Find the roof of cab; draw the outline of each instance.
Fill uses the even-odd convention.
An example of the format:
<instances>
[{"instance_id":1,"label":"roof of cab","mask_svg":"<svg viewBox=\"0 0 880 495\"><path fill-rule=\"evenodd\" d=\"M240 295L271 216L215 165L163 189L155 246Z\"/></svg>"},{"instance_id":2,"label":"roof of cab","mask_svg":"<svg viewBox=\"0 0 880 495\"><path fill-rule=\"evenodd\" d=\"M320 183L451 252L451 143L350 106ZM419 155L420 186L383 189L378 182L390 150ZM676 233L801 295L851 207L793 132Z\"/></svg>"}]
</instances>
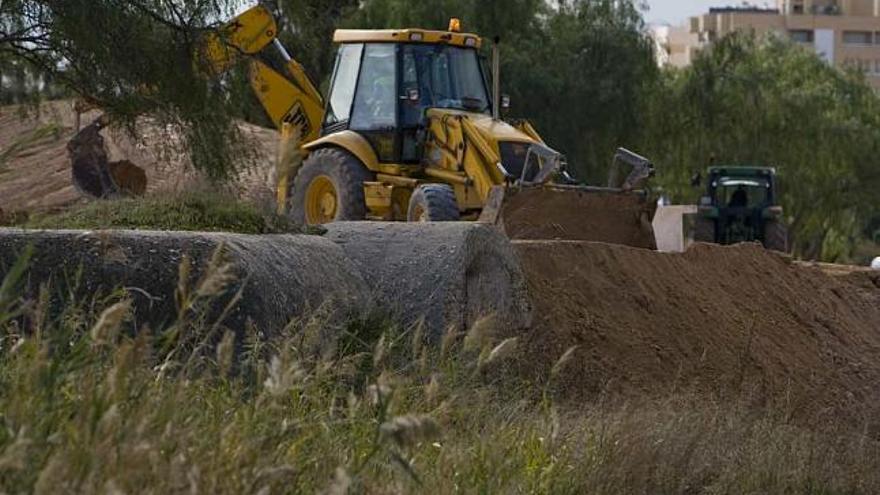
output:
<instances>
[{"instance_id":1,"label":"roof of cab","mask_svg":"<svg viewBox=\"0 0 880 495\"><path fill-rule=\"evenodd\" d=\"M361 30L340 29L334 32L334 43L361 43L365 42L446 44L463 47L481 48L482 40L477 34L442 31L437 31L418 29Z\"/></svg>"}]
</instances>

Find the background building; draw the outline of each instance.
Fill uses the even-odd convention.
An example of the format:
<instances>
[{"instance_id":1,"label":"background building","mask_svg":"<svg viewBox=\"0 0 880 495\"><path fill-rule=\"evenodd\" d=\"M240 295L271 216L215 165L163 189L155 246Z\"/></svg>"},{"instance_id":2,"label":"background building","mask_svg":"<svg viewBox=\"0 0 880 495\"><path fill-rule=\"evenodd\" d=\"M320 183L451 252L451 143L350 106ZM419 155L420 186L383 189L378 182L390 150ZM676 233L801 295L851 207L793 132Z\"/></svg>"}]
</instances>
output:
<instances>
[{"instance_id":1,"label":"background building","mask_svg":"<svg viewBox=\"0 0 880 495\"><path fill-rule=\"evenodd\" d=\"M684 66L689 64L696 52L722 37L734 31L750 31L760 34L775 32L814 49L818 55L831 64L841 67L855 67L863 71L875 88L880 89L880 0L778 0L776 8L746 6L711 8L708 13L690 18L686 26L676 27L663 26L654 28L659 54L658 61L663 65Z\"/></svg>"},{"instance_id":2,"label":"background building","mask_svg":"<svg viewBox=\"0 0 880 495\"><path fill-rule=\"evenodd\" d=\"M661 67L665 66L684 67L689 66L700 47L699 36L695 33L691 33L689 27L684 26L656 25L651 27L652 36L655 42L656 55L658 63Z\"/></svg>"}]
</instances>

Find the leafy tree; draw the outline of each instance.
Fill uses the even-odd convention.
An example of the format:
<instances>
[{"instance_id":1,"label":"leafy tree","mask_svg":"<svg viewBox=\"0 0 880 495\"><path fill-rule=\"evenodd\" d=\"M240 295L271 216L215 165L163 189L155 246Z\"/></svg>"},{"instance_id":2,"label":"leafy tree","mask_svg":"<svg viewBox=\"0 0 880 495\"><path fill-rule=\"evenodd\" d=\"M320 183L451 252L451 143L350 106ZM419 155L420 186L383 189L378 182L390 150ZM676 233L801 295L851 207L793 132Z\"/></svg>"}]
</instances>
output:
<instances>
[{"instance_id":1,"label":"leafy tree","mask_svg":"<svg viewBox=\"0 0 880 495\"><path fill-rule=\"evenodd\" d=\"M639 135L643 88L657 76L651 43L643 31L641 14L634 2L624 1L586 0L562 3L545 17L538 33L504 53L509 59L503 74L503 85L511 93L514 103L514 115L531 119L550 143L568 155L569 161L579 175L593 183L601 183L607 180L607 171L615 148L624 145L634 146Z\"/></svg>"},{"instance_id":2,"label":"leafy tree","mask_svg":"<svg viewBox=\"0 0 880 495\"><path fill-rule=\"evenodd\" d=\"M842 72L826 64L811 52L774 36L762 38L736 33L719 41L714 47L697 58L693 66L681 71L670 71L654 86L651 108L643 137L646 149L661 167L662 184L677 200L695 201L700 191L688 189L690 175L707 167L714 158L718 163L775 165L782 183L782 200L792 225L797 253L810 259L845 260L875 212L880 189L880 101L860 75Z\"/></svg>"},{"instance_id":3,"label":"leafy tree","mask_svg":"<svg viewBox=\"0 0 880 495\"><path fill-rule=\"evenodd\" d=\"M183 133L184 141L193 153L193 164L214 176L222 177L229 172L231 145L240 142L231 118L238 102L246 92L242 85L229 84L220 92L216 83L205 77L206 65L198 51L205 30L231 15L238 1L196 0L185 2L169 0L3 0L0 4L0 59L22 64L56 81L109 114L117 122L132 126L137 118L148 114L163 124L173 124Z\"/></svg>"},{"instance_id":4,"label":"leafy tree","mask_svg":"<svg viewBox=\"0 0 880 495\"><path fill-rule=\"evenodd\" d=\"M359 1L355 0L277 0L276 16L280 25L280 37L282 42L299 62L303 64L312 78L319 84L328 82L332 71L336 49L332 41L333 32L357 9Z\"/></svg>"}]
</instances>

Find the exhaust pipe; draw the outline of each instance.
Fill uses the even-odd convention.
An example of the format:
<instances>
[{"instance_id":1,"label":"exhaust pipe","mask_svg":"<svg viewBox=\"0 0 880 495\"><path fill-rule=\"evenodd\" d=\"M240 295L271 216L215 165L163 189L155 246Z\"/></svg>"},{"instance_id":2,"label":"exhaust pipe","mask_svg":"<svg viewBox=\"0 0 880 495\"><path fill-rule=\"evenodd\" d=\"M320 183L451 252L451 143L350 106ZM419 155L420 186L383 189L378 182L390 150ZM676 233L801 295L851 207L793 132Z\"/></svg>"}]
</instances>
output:
<instances>
[{"instance_id":1,"label":"exhaust pipe","mask_svg":"<svg viewBox=\"0 0 880 495\"><path fill-rule=\"evenodd\" d=\"M501 99L500 88L500 49L499 45L500 41L500 37L496 36L493 41L492 77L493 79L493 95L492 116L494 120L500 120Z\"/></svg>"}]
</instances>

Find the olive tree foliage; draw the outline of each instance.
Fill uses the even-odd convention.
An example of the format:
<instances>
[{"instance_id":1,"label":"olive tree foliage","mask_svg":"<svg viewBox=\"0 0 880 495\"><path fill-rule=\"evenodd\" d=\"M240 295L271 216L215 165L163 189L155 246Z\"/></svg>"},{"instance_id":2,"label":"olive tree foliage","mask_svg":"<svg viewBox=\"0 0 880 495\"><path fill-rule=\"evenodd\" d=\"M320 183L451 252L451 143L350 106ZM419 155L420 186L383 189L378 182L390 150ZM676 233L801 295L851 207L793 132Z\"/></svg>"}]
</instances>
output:
<instances>
[{"instance_id":1,"label":"olive tree foliage","mask_svg":"<svg viewBox=\"0 0 880 495\"><path fill-rule=\"evenodd\" d=\"M658 71L654 61L653 44L645 33L639 5L630 1L595 0L562 2L541 20L540 28L531 40L525 40L506 52L508 60L501 84L512 96L514 104L513 115L530 118L550 143L568 155L570 165L579 177L595 184L605 182L614 151L620 146L635 147L640 133L644 88L656 78Z\"/></svg>"},{"instance_id":2,"label":"olive tree foliage","mask_svg":"<svg viewBox=\"0 0 880 495\"><path fill-rule=\"evenodd\" d=\"M342 24L345 19L356 11L360 2L356 0L274 0L276 17L280 24L279 37L294 58L300 62L318 85L326 88L331 75L336 48L332 42L333 32Z\"/></svg>"},{"instance_id":3,"label":"olive tree foliage","mask_svg":"<svg viewBox=\"0 0 880 495\"><path fill-rule=\"evenodd\" d=\"M840 71L823 62L813 52L774 36L759 38L742 33L724 38L702 55L688 69L667 71L654 87L643 137L644 148L659 165L659 180L676 201L694 202L703 190L691 187L689 178L712 163L776 166L779 174L783 203L794 237L796 254L811 259L846 260L860 237L864 235L880 203L880 100L859 74Z\"/></svg>"},{"instance_id":4,"label":"olive tree foliage","mask_svg":"<svg viewBox=\"0 0 880 495\"><path fill-rule=\"evenodd\" d=\"M242 78L227 78L221 85L216 78L206 77L207 63L198 52L204 33L232 15L240 2L233 0L191 0L184 2L173 0L0 0L0 62L27 66L31 71L51 80L105 112L116 122L133 130L136 119L148 115L180 133L180 141L192 154L192 164L215 177L223 177L230 172L230 154L240 140L232 118L247 92Z\"/></svg>"}]
</instances>

